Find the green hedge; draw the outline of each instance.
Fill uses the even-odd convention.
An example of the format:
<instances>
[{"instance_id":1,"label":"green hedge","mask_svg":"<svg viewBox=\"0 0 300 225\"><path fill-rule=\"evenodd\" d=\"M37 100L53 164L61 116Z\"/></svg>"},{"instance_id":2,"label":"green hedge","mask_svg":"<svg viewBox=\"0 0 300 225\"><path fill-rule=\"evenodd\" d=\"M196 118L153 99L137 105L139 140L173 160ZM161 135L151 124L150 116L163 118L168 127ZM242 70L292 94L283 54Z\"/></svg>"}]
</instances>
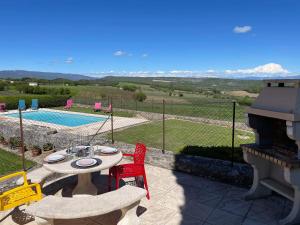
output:
<instances>
[{"instance_id":1,"label":"green hedge","mask_svg":"<svg viewBox=\"0 0 300 225\"><path fill-rule=\"evenodd\" d=\"M230 161L233 160L234 162L245 163L244 159L243 158L243 153L241 148L239 147L235 147L234 150L233 159L232 156L232 148L227 146L213 146L209 147L195 146L186 146L180 151L180 155L181 154L196 156L201 156L205 157L218 159Z\"/></svg>"},{"instance_id":2,"label":"green hedge","mask_svg":"<svg viewBox=\"0 0 300 225\"><path fill-rule=\"evenodd\" d=\"M54 96L50 95L18 95L16 96L0 96L0 102L6 103L6 108L9 109L17 109L18 105L19 99L24 99L26 103L26 107L28 108L32 105L31 104L32 99L38 99L39 103L39 107L44 108L52 107L63 106L65 105L67 100L70 96L66 95L58 95Z\"/></svg>"}]
</instances>

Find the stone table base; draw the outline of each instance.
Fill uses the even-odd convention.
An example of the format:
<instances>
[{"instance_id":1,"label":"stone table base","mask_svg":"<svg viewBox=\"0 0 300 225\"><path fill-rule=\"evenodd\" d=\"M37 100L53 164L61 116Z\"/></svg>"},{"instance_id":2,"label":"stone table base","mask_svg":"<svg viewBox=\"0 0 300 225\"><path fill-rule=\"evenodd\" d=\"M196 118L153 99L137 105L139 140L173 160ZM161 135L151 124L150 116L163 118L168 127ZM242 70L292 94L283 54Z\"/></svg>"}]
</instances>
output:
<instances>
[{"instance_id":1,"label":"stone table base","mask_svg":"<svg viewBox=\"0 0 300 225\"><path fill-rule=\"evenodd\" d=\"M88 174L78 174L78 181L77 185L74 189L72 193L74 194L72 195L79 195L86 194L93 195L97 195L98 189L97 191L97 187L92 183L92 178L91 173L86 173Z\"/></svg>"}]
</instances>

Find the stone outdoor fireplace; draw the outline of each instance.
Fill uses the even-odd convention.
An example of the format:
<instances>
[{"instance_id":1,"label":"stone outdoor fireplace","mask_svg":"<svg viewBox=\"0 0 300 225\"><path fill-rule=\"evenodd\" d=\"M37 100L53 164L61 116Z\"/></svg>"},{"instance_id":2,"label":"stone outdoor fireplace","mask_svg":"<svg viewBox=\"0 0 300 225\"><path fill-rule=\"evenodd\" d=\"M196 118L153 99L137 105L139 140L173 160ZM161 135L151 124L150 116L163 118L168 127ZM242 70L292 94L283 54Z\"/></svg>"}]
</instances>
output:
<instances>
[{"instance_id":1,"label":"stone outdoor fireplace","mask_svg":"<svg viewBox=\"0 0 300 225\"><path fill-rule=\"evenodd\" d=\"M264 88L254 103L247 110L247 122L256 134L255 143L251 144L242 145L245 161L252 165L254 172L253 184L245 199L254 199L270 195L272 191L279 193L293 202L293 207L289 215L280 221L280 224L296 224L300 223L300 80L266 80Z\"/></svg>"}]
</instances>

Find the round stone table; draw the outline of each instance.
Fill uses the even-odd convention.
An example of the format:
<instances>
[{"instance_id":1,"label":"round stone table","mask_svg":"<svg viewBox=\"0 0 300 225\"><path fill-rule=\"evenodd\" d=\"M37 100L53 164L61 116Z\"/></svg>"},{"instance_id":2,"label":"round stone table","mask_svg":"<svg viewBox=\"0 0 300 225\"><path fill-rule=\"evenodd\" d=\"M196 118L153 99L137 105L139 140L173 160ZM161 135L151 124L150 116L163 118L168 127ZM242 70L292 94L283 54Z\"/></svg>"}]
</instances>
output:
<instances>
[{"instance_id":1,"label":"round stone table","mask_svg":"<svg viewBox=\"0 0 300 225\"><path fill-rule=\"evenodd\" d=\"M92 179L91 172L97 172L103 170L108 169L119 163L122 159L122 154L120 150L117 154L103 155L95 153L95 155L93 158L99 159L100 161L99 165L91 167L85 168L77 168L71 165L75 161L79 159L79 158L67 160L60 162L54 163L48 164L50 163L44 163L43 166L44 168L53 172L64 174L71 174L78 175L78 182L76 186L73 191L73 195L84 194L97 195L97 190L96 186L92 183ZM51 154L59 154L66 155L66 150L61 150Z\"/></svg>"}]
</instances>

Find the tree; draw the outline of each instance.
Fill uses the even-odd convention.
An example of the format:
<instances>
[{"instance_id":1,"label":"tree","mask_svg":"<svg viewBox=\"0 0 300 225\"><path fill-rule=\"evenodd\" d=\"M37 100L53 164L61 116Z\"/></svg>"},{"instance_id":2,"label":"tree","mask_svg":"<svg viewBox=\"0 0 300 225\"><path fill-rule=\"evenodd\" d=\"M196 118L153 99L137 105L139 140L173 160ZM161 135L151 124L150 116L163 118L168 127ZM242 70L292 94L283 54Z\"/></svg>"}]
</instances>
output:
<instances>
[{"instance_id":1,"label":"tree","mask_svg":"<svg viewBox=\"0 0 300 225\"><path fill-rule=\"evenodd\" d=\"M5 90L5 86L6 86L4 82L0 81L0 91L4 91Z\"/></svg>"},{"instance_id":2,"label":"tree","mask_svg":"<svg viewBox=\"0 0 300 225\"><path fill-rule=\"evenodd\" d=\"M140 91L140 92L135 93L134 95L134 99L137 101L141 102L145 101L147 97L146 94Z\"/></svg>"}]
</instances>

